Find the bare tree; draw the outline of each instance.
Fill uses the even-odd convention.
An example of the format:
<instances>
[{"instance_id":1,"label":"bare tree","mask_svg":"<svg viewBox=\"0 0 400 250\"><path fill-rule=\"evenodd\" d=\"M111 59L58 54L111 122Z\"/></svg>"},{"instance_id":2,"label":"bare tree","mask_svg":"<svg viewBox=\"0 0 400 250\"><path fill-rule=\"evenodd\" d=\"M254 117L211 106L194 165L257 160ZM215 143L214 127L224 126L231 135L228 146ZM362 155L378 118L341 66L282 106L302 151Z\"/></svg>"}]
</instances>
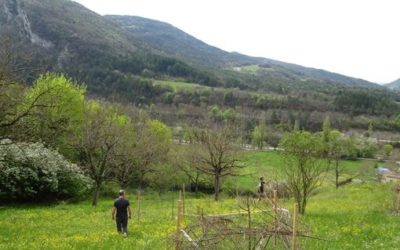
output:
<instances>
[{"instance_id":1,"label":"bare tree","mask_svg":"<svg viewBox=\"0 0 400 250\"><path fill-rule=\"evenodd\" d=\"M145 116L140 118L129 132L129 136L125 136L116 147L116 154L117 156L113 162L114 166L114 174L121 187L125 187L130 184L134 177L138 177L138 187L141 188L145 185L146 174L158 171L157 164L162 163L166 163L168 159L168 153L171 147L172 137L170 129L164 124L158 121L149 119L149 118Z\"/></svg>"},{"instance_id":2,"label":"bare tree","mask_svg":"<svg viewBox=\"0 0 400 250\"><path fill-rule=\"evenodd\" d=\"M85 118L83 122L81 134L78 134L74 145L79 155L78 159L85 171L91 178L94 182L94 189L92 205L96 206L102 184L111 177L112 167L111 163L116 156L115 149L125 135L126 124L116 112L115 108L109 107L104 108L97 103L85 106Z\"/></svg>"},{"instance_id":3,"label":"bare tree","mask_svg":"<svg viewBox=\"0 0 400 250\"><path fill-rule=\"evenodd\" d=\"M115 157L113 158L111 163L113 167L113 177L118 183L122 189L126 189L132 181L134 173L135 173L138 167L138 162L136 158L135 149L136 151L137 142L135 137L133 128L127 130L127 135L121 139L120 143L117 144L115 150Z\"/></svg>"},{"instance_id":4,"label":"bare tree","mask_svg":"<svg viewBox=\"0 0 400 250\"><path fill-rule=\"evenodd\" d=\"M136 133L137 145L134 151L134 155L136 159L137 168L136 168L138 176L139 181L138 185L141 189L145 183L146 174L152 172L156 171L156 164L162 162L166 162L168 159L168 153L170 149L172 141L172 133L168 127L164 124L156 120L147 120L142 123L137 124L136 129Z\"/></svg>"},{"instance_id":5,"label":"bare tree","mask_svg":"<svg viewBox=\"0 0 400 250\"><path fill-rule=\"evenodd\" d=\"M193 144L191 143L187 145L177 145L174 150L171 154L171 161L174 167L180 172L184 174L188 181L190 185L191 191L198 193L199 189L200 182L204 179L202 176L203 172L199 170L200 164L197 160L197 156L196 155L199 150L199 145Z\"/></svg>"},{"instance_id":6,"label":"bare tree","mask_svg":"<svg viewBox=\"0 0 400 250\"><path fill-rule=\"evenodd\" d=\"M206 174L214 177L214 199L218 201L221 188L221 181L223 177L237 175L237 170L243 166L239 164L238 154L240 149L236 143L236 134L234 129L226 125L219 127L200 129L193 129L193 135L194 143L199 146L195 156L196 160L199 164L197 169Z\"/></svg>"}]
</instances>

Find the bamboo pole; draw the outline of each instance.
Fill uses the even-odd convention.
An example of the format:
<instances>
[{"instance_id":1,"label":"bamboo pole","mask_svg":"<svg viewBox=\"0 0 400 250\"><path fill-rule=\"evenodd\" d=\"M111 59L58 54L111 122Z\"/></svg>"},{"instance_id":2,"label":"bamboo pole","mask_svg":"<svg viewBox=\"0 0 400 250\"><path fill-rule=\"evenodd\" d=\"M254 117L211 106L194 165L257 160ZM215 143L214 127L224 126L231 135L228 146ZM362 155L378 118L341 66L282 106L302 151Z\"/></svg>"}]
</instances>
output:
<instances>
[{"instance_id":1,"label":"bamboo pole","mask_svg":"<svg viewBox=\"0 0 400 250\"><path fill-rule=\"evenodd\" d=\"M292 250L296 250L297 248L296 240L297 232L297 225L298 209L298 205L296 202L294 205L293 218L292 241Z\"/></svg>"}]
</instances>

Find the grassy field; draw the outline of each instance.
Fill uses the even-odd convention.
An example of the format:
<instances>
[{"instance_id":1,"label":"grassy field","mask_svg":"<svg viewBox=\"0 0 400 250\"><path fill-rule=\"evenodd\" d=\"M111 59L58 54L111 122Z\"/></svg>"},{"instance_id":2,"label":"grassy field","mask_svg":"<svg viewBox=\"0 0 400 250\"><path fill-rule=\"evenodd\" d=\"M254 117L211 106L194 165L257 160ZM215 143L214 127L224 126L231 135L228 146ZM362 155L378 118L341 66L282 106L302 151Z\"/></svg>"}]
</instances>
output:
<instances>
[{"instance_id":1,"label":"grassy field","mask_svg":"<svg viewBox=\"0 0 400 250\"><path fill-rule=\"evenodd\" d=\"M130 232L128 238L123 238L116 233L115 225L111 218L112 198L102 198L97 208L92 208L89 201L73 204L62 203L49 205L21 205L7 206L0 208L0 249L168 249L168 236L175 231L176 202L177 193L169 193L161 194L148 192L142 197L141 204L140 222L137 221L137 204L135 196L129 195L135 213L129 225ZM390 184L380 184L371 179L375 161L352 161L344 163L347 173L351 175L360 171L370 173L365 175L367 182L363 184L350 184L336 190L328 178L324 185L310 200L306 215L301 218L301 222L311 228L311 235L326 239L326 241L308 239L301 242L303 249L400 249L400 216L396 216L391 213L393 198ZM266 176L279 176L279 169L282 165L279 155L273 152L251 152L246 154L244 162L249 166L245 171L255 174L238 177L239 179L227 181L226 185L233 181L243 186L251 187L256 185L258 176L262 173ZM203 208L205 214L213 214L230 213L238 211L236 200L225 195L221 202L214 202L211 196L196 197L188 195L186 199L186 214L195 214L199 206ZM280 203L291 210L294 201L288 200ZM185 223L190 224L190 220Z\"/></svg>"},{"instance_id":2,"label":"grassy field","mask_svg":"<svg viewBox=\"0 0 400 250\"><path fill-rule=\"evenodd\" d=\"M245 94L249 94L253 96L261 96L270 98L281 99L285 99L285 96L281 95L264 92L248 90L244 90L234 89L219 87L211 87L203 85L198 84L179 81L167 80L156 80L154 81L155 85L170 86L175 92L180 91L192 92L199 91L212 91L224 93L234 90L235 92Z\"/></svg>"},{"instance_id":3,"label":"grassy field","mask_svg":"<svg viewBox=\"0 0 400 250\"><path fill-rule=\"evenodd\" d=\"M174 91L183 90L187 91L202 90L208 90L212 88L210 87L193 83L191 83L176 81L157 80L155 80L155 84L158 85L162 85L171 87Z\"/></svg>"},{"instance_id":4,"label":"grassy field","mask_svg":"<svg viewBox=\"0 0 400 250\"><path fill-rule=\"evenodd\" d=\"M269 151L252 151L244 153L243 157L243 165L247 166L242 171L242 176L229 179L225 182L226 188L233 190L237 188L245 190L251 190L253 191L257 188L259 176L263 176L269 180L275 180L279 181L284 179L284 176L281 170L283 163L279 152ZM391 167L392 169L396 169L396 166L392 163L380 163L375 160L354 160L352 161L344 161L340 162L340 167L342 171L341 179L353 177L362 181L376 181L374 165ZM333 170L328 172L324 179L325 183L334 185L334 174Z\"/></svg>"},{"instance_id":5,"label":"grassy field","mask_svg":"<svg viewBox=\"0 0 400 250\"><path fill-rule=\"evenodd\" d=\"M177 193L172 193L161 195L153 193L142 196L140 204L140 219L138 223L138 217L136 197L128 197L131 201L134 215L129 224L129 238L124 238L116 233L115 223L111 218L112 199L102 199L96 208L91 207L90 202L84 202L77 204L69 204L18 206L4 207L0 209L0 249L167 249L169 236L176 229L176 209ZM186 209L189 213L196 212L198 206L202 207L205 214L232 212L236 207L233 198L219 203L214 202L212 197L192 198L186 200Z\"/></svg>"}]
</instances>

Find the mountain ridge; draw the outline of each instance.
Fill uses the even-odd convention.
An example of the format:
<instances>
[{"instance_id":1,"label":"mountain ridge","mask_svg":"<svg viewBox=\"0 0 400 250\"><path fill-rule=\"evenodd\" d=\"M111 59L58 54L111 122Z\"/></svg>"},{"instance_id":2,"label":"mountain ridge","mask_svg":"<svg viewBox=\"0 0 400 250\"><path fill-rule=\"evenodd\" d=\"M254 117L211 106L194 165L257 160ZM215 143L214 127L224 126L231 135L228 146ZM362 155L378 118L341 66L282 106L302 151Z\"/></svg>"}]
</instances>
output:
<instances>
[{"instance_id":1,"label":"mountain ridge","mask_svg":"<svg viewBox=\"0 0 400 250\"><path fill-rule=\"evenodd\" d=\"M400 90L400 78L392 82L385 84L386 87L392 90Z\"/></svg>"},{"instance_id":2,"label":"mountain ridge","mask_svg":"<svg viewBox=\"0 0 400 250\"><path fill-rule=\"evenodd\" d=\"M73 1L67 0L0 0L0 34L12 33L18 53L33 53L31 64L40 67L44 71L53 71L66 73L78 81L87 83L90 91L102 93L121 92L125 93L130 89L143 88L138 85L142 77L159 78L182 78L187 81L212 86L232 87L270 90L281 92L288 89L306 89L313 90L339 87L384 88L376 84L363 80L345 76L320 69L309 68L265 58L248 56L235 52L228 52L207 44L175 27L167 23L140 17L124 16L102 16ZM240 69L255 65L253 72Z\"/></svg>"},{"instance_id":3,"label":"mountain ridge","mask_svg":"<svg viewBox=\"0 0 400 250\"><path fill-rule=\"evenodd\" d=\"M136 16L122 15L105 15L105 17L117 23L129 31L135 36L158 49L168 52L178 57L182 57L182 53L191 62L196 62L204 65L209 64L216 66L239 66L243 64L271 64L275 66L279 66L289 70L296 75L317 78L330 81L339 82L348 85L361 85L365 87L373 87L382 88L378 84L358 78L347 76L322 69L307 67L296 64L284 62L277 60L260 57L255 57L249 56L235 52L228 52L214 46L208 44L198 39L170 24L162 21ZM174 42L165 42L167 39ZM193 54L193 49L198 51ZM206 53L206 60L203 58Z\"/></svg>"}]
</instances>

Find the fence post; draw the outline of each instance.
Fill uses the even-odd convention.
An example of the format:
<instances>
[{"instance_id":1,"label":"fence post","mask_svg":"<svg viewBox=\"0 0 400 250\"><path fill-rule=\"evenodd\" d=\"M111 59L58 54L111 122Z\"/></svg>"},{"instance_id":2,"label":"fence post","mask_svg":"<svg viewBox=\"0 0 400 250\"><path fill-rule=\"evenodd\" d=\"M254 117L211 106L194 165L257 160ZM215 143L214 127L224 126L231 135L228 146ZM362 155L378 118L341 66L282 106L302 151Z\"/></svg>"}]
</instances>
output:
<instances>
[{"instance_id":1,"label":"fence post","mask_svg":"<svg viewBox=\"0 0 400 250\"><path fill-rule=\"evenodd\" d=\"M182 220L182 191L180 191L179 194L178 204L177 209L177 213L176 236L175 248L176 250L180 250L181 248L181 243L179 239Z\"/></svg>"},{"instance_id":2,"label":"fence post","mask_svg":"<svg viewBox=\"0 0 400 250\"><path fill-rule=\"evenodd\" d=\"M274 246L276 249L277 243L278 219L277 200L277 190L273 190L273 202L274 220Z\"/></svg>"},{"instance_id":3,"label":"fence post","mask_svg":"<svg viewBox=\"0 0 400 250\"><path fill-rule=\"evenodd\" d=\"M296 250L297 248L296 240L297 232L297 225L298 209L298 205L296 202L294 206L293 216L293 220L292 237L292 250Z\"/></svg>"},{"instance_id":4,"label":"fence post","mask_svg":"<svg viewBox=\"0 0 400 250\"><path fill-rule=\"evenodd\" d=\"M141 209L140 198L140 194L141 196L140 190L137 190L137 221L139 226L140 222L140 217Z\"/></svg>"},{"instance_id":5,"label":"fence post","mask_svg":"<svg viewBox=\"0 0 400 250\"><path fill-rule=\"evenodd\" d=\"M394 212L396 213L400 213L400 184L396 184L398 185L395 185L394 190Z\"/></svg>"},{"instance_id":6,"label":"fence post","mask_svg":"<svg viewBox=\"0 0 400 250\"><path fill-rule=\"evenodd\" d=\"M185 184L182 184L182 218L184 221L185 213Z\"/></svg>"}]
</instances>

